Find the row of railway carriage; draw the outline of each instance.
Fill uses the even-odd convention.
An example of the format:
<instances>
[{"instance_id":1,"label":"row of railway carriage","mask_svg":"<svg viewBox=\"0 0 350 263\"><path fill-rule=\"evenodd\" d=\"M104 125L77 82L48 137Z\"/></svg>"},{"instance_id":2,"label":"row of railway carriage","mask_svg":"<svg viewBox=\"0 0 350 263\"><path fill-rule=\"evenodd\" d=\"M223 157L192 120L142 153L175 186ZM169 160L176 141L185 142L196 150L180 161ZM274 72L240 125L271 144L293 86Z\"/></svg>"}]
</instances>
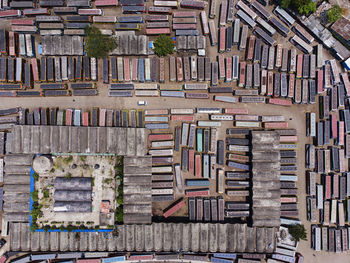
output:
<instances>
[{"instance_id":1,"label":"row of railway carriage","mask_svg":"<svg viewBox=\"0 0 350 263\"><path fill-rule=\"evenodd\" d=\"M325 81L325 86L329 86L330 78L330 69L335 77L337 75L338 70L334 60L330 60L330 65L325 65L325 78L322 71L315 70L323 66L322 51L322 47L318 45L318 52L317 56L313 54L309 55L297 54L295 49L288 50L280 45L268 47L262 44L260 39L252 36L249 39L246 61L251 61L259 64L253 66L257 69L254 73L254 79L260 79L260 69L265 69L269 70L278 69L282 72L296 73L296 78L311 78L320 77L319 82ZM211 66L209 58L199 57L194 56L188 57L170 57L169 64L170 68L169 75L169 81L181 81L198 80L200 81L214 79L213 85L217 85L216 78L224 79L229 82L238 78L238 66L239 56L225 57L219 54L217 62L219 67L217 72L213 69L216 65ZM165 78L165 66L166 59L162 58L131 58L111 57L110 62L106 59L103 60L103 78L105 83L108 83L109 64L112 75L112 81L151 81L151 72L161 78L155 80L163 82ZM63 56L62 58L42 57L40 65L40 81L56 81L82 79L82 71L84 68L84 80L97 80L97 60L93 58L82 57L78 56L77 58ZM13 71L15 59L11 57L7 58L1 57L1 81L15 82ZM38 63L35 58L31 60L31 65L34 81L39 81ZM22 58L16 58L16 81L21 83ZM240 79L245 79L245 72L244 68L247 62L242 61L240 67L241 74ZM247 64L247 72L251 75L252 65ZM213 71L214 76L210 76L210 71ZM240 82L239 86L244 85ZM6 68L8 74L6 77Z\"/></svg>"},{"instance_id":2,"label":"row of railway carriage","mask_svg":"<svg viewBox=\"0 0 350 263\"><path fill-rule=\"evenodd\" d=\"M254 1L249 3L250 7L241 0L237 2L236 7L238 10L236 14L237 19L234 19L233 15L234 11L234 1L223 1L220 8L219 29L219 52L230 51L232 45L237 45L241 35L241 41L239 47L241 49L247 37L248 26L252 29L255 35L259 36L266 44L273 45L277 42L273 39L273 35L277 32L286 38L290 32L289 28L295 24L295 20L284 10L278 6L275 8L274 13L279 19L283 21L284 25L274 17L260 4ZM298 24L296 24L292 29L296 35L291 38L290 41L305 53L311 53L312 51L310 44L314 39L309 33ZM211 45L217 45L216 29L212 19L209 22L209 32L207 29L207 19L202 19L203 30L204 34L210 33ZM216 12L216 0L212 0L210 8L209 17L214 19ZM239 26L240 20L246 24L241 31ZM225 28L226 23L229 23L234 22L232 27Z\"/></svg>"}]
</instances>

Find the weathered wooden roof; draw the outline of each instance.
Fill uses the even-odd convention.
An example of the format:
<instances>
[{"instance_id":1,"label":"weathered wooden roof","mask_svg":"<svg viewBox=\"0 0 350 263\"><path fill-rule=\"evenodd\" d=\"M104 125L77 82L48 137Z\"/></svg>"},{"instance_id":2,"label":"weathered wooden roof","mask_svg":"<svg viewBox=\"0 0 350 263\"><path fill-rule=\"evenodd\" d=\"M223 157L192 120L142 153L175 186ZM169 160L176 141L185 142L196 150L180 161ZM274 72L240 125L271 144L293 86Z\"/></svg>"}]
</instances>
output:
<instances>
[{"instance_id":1,"label":"weathered wooden roof","mask_svg":"<svg viewBox=\"0 0 350 263\"><path fill-rule=\"evenodd\" d=\"M29 206L30 178L29 173L30 175L31 166L33 158L33 154L15 154L13 155L6 155L4 158L4 170L5 174L4 179L4 194L3 198L4 202L3 208L4 212L3 216L3 220L10 222L14 221L21 222L25 222L29 220Z\"/></svg>"},{"instance_id":2,"label":"weathered wooden roof","mask_svg":"<svg viewBox=\"0 0 350 263\"><path fill-rule=\"evenodd\" d=\"M147 143L146 136L146 130L143 128L128 128L106 127L85 127L63 126L49 126L15 125L12 131L13 138L11 147L12 153L41 153L45 154L52 153L66 153L70 152L77 153L111 153L126 156L142 156L146 155L146 147Z\"/></svg>"},{"instance_id":3,"label":"weathered wooden roof","mask_svg":"<svg viewBox=\"0 0 350 263\"><path fill-rule=\"evenodd\" d=\"M262 226L279 227L280 223L280 205L281 207L280 198L281 194L280 189L280 163L279 140L279 134L273 131L252 131L252 175L253 179L252 190L252 218L253 226Z\"/></svg>"},{"instance_id":4,"label":"weathered wooden roof","mask_svg":"<svg viewBox=\"0 0 350 263\"><path fill-rule=\"evenodd\" d=\"M249 252L272 253L275 247L274 239L275 233L275 228L257 227L249 227L245 224L218 224L192 223L186 224L166 223L155 223L146 225L142 224L138 225L122 225L118 226L118 237L109 232L106 238L105 233L85 232L80 233L79 237L73 232L29 232L27 223L10 223L10 251L17 251L98 251L144 251L155 252L170 251L209 252Z\"/></svg>"},{"instance_id":5,"label":"weathered wooden roof","mask_svg":"<svg viewBox=\"0 0 350 263\"><path fill-rule=\"evenodd\" d=\"M124 216L123 219L124 223L128 224L139 223L151 223L152 219L152 200L151 196L152 184L152 160L151 156L147 156L143 157L124 157L124 173L123 198L124 202L123 209Z\"/></svg>"}]
</instances>

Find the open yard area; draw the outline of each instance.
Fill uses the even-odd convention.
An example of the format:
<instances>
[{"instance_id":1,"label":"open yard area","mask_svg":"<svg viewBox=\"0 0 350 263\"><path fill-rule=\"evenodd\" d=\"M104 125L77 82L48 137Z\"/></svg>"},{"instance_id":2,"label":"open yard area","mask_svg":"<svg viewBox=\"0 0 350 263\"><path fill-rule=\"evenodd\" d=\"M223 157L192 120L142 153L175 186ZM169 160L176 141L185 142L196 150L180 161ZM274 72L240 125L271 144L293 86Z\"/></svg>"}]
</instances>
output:
<instances>
[{"instance_id":1,"label":"open yard area","mask_svg":"<svg viewBox=\"0 0 350 263\"><path fill-rule=\"evenodd\" d=\"M117 190L121 181L120 178L116 179L116 173L118 158L113 155L54 155L48 157L52 162L49 172L40 173L36 176L35 191L38 191L38 202L42 215L36 220L40 229L47 225L53 228L67 227L71 226L85 228L92 228L99 227L104 228L114 226L114 215L118 194ZM67 198L73 202L84 205L78 201L86 203L89 211L77 212L69 210L69 203L64 203ZM68 184L74 184L78 180L77 191L68 187L66 187L57 186L59 178ZM87 179L89 187L80 191L79 184L85 183L84 179Z\"/></svg>"}]
</instances>

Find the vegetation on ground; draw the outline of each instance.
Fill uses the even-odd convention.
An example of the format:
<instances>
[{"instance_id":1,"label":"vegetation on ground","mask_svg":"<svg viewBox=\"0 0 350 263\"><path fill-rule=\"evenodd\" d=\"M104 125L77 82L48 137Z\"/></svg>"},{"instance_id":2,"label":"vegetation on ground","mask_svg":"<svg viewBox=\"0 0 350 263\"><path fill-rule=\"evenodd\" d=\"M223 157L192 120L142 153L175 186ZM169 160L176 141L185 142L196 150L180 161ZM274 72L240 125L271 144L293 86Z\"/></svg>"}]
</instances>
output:
<instances>
[{"instance_id":1,"label":"vegetation on ground","mask_svg":"<svg viewBox=\"0 0 350 263\"><path fill-rule=\"evenodd\" d=\"M115 168L116 172L116 180L119 180L119 185L116 192L116 202L119 206L116 208L115 215L115 222L118 224L122 224L123 222L123 166L124 168L123 161L124 161L122 156L118 156Z\"/></svg>"},{"instance_id":2,"label":"vegetation on ground","mask_svg":"<svg viewBox=\"0 0 350 263\"><path fill-rule=\"evenodd\" d=\"M66 179L70 179L72 176L72 174L68 172L65 176Z\"/></svg>"},{"instance_id":3,"label":"vegetation on ground","mask_svg":"<svg viewBox=\"0 0 350 263\"><path fill-rule=\"evenodd\" d=\"M43 188L43 194L44 198L49 198L49 190L45 188L44 190Z\"/></svg>"},{"instance_id":4,"label":"vegetation on ground","mask_svg":"<svg viewBox=\"0 0 350 263\"><path fill-rule=\"evenodd\" d=\"M106 35L103 35L99 29L95 27L86 27L85 30L86 34L85 41L85 50L87 54L88 57L101 58L105 58L108 54L109 52L113 51L116 47L117 46L116 42L114 38Z\"/></svg>"},{"instance_id":5,"label":"vegetation on ground","mask_svg":"<svg viewBox=\"0 0 350 263\"><path fill-rule=\"evenodd\" d=\"M39 177L39 176L35 171L33 174L34 181L38 181Z\"/></svg>"},{"instance_id":6,"label":"vegetation on ground","mask_svg":"<svg viewBox=\"0 0 350 263\"><path fill-rule=\"evenodd\" d=\"M329 23L333 23L340 19L342 16L342 9L337 5L335 5L326 11L327 17Z\"/></svg>"},{"instance_id":7,"label":"vegetation on ground","mask_svg":"<svg viewBox=\"0 0 350 263\"><path fill-rule=\"evenodd\" d=\"M72 162L73 158L73 156L71 156L63 158L63 163L67 165L71 162Z\"/></svg>"},{"instance_id":8,"label":"vegetation on ground","mask_svg":"<svg viewBox=\"0 0 350 263\"><path fill-rule=\"evenodd\" d=\"M38 227L37 220L42 216L42 212L41 210L42 206L38 204L38 192L37 190L33 190L35 191L31 192L31 197L33 202L31 212L30 210L30 215L32 219L31 224L30 231L34 232Z\"/></svg>"},{"instance_id":9,"label":"vegetation on ground","mask_svg":"<svg viewBox=\"0 0 350 263\"><path fill-rule=\"evenodd\" d=\"M311 0L282 0L281 3L281 7L287 9L285 8L290 8L295 10L299 12L302 15L308 15L316 11L316 3Z\"/></svg>"},{"instance_id":10,"label":"vegetation on ground","mask_svg":"<svg viewBox=\"0 0 350 263\"><path fill-rule=\"evenodd\" d=\"M171 37L166 35L160 34L154 42L153 44L154 46L154 51L156 55L161 56L166 56L173 53L175 45Z\"/></svg>"},{"instance_id":11,"label":"vegetation on ground","mask_svg":"<svg viewBox=\"0 0 350 263\"><path fill-rule=\"evenodd\" d=\"M288 227L289 233L294 239L295 241L300 242L298 241L303 240L307 241L307 233L305 228L304 225L300 224L301 225L297 224L296 225L292 225Z\"/></svg>"}]
</instances>

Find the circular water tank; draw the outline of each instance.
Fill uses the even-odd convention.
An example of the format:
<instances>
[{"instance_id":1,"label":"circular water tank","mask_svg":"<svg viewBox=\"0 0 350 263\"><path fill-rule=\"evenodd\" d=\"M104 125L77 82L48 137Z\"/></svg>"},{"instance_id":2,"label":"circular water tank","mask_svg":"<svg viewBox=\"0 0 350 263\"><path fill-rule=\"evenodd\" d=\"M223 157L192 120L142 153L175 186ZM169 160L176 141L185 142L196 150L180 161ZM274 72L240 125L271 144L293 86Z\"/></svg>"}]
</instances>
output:
<instances>
[{"instance_id":1,"label":"circular water tank","mask_svg":"<svg viewBox=\"0 0 350 263\"><path fill-rule=\"evenodd\" d=\"M52 159L47 156L42 155L34 158L33 162L33 166L32 166L34 171L39 174L51 172L49 171L51 170L53 165L52 160Z\"/></svg>"}]
</instances>

